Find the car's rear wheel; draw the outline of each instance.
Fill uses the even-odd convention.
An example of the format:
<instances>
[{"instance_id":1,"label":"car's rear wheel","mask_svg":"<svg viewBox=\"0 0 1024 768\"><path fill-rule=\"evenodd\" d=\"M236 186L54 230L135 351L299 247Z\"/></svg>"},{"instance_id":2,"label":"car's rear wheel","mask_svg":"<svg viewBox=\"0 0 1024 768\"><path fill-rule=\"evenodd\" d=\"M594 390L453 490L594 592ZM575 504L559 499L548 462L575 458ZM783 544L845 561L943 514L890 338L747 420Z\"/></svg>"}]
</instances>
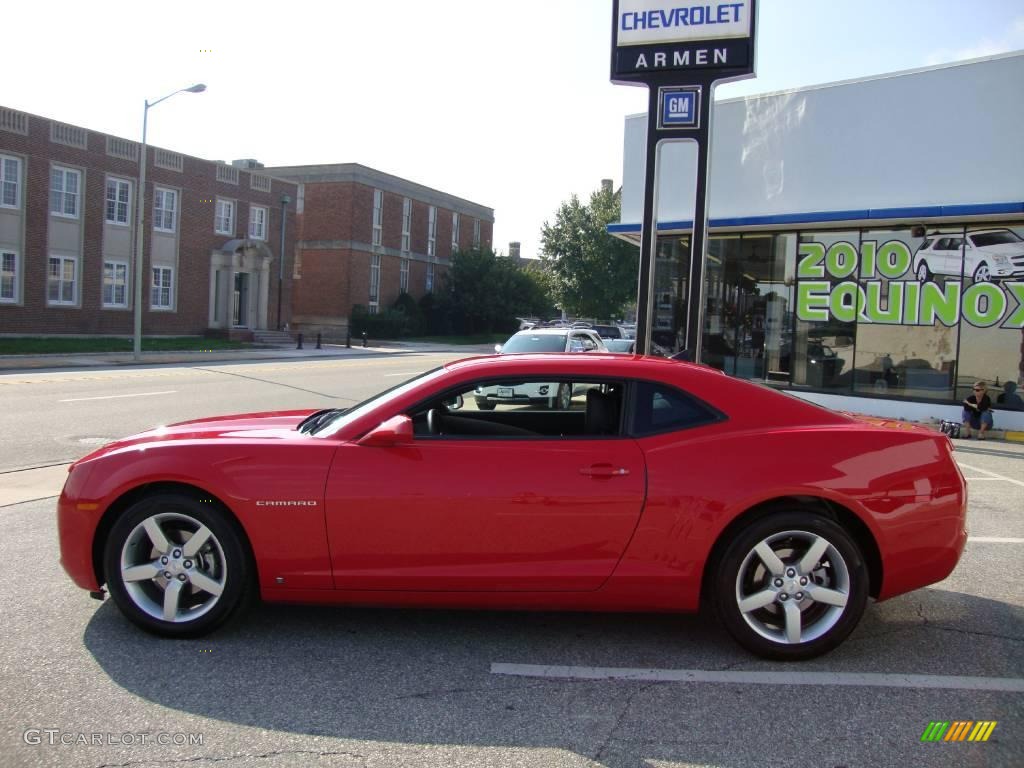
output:
<instances>
[{"instance_id":1,"label":"car's rear wheel","mask_svg":"<svg viewBox=\"0 0 1024 768\"><path fill-rule=\"evenodd\" d=\"M931 278L931 273L926 263L923 259L918 266L916 274L919 282L923 283L929 281Z\"/></svg>"},{"instance_id":2,"label":"car's rear wheel","mask_svg":"<svg viewBox=\"0 0 1024 768\"><path fill-rule=\"evenodd\" d=\"M489 411L494 410L496 406L496 402L491 402L483 398L476 398L475 401L478 410Z\"/></svg>"},{"instance_id":3,"label":"car's rear wheel","mask_svg":"<svg viewBox=\"0 0 1024 768\"><path fill-rule=\"evenodd\" d=\"M714 607L725 627L742 646L759 656L783 660L801 660L824 654L838 646L855 628L865 608L868 590L868 571L855 541L836 522L810 513L784 512L759 519L736 536L725 551L714 576Z\"/></svg>"},{"instance_id":4,"label":"car's rear wheel","mask_svg":"<svg viewBox=\"0 0 1024 768\"><path fill-rule=\"evenodd\" d=\"M976 268L973 278L974 282L979 283L987 283L992 281L991 274L988 265L983 262Z\"/></svg>"},{"instance_id":5,"label":"car's rear wheel","mask_svg":"<svg viewBox=\"0 0 1024 768\"><path fill-rule=\"evenodd\" d=\"M246 604L254 591L254 570L237 526L214 500L202 501L184 494L164 493L144 498L131 506L113 525L104 548L104 567L108 589L117 606L127 618L147 631L171 637L194 637L208 633L224 622Z\"/></svg>"}]
</instances>

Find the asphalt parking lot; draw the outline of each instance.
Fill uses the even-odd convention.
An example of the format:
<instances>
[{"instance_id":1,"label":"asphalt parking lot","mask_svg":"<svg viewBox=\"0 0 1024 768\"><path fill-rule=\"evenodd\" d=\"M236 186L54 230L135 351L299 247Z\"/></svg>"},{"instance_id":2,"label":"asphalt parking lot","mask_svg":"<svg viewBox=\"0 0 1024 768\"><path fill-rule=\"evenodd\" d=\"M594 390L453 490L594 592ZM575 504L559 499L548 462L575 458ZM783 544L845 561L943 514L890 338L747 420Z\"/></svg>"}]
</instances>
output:
<instances>
[{"instance_id":1,"label":"asphalt parking lot","mask_svg":"<svg viewBox=\"0 0 1024 768\"><path fill-rule=\"evenodd\" d=\"M760 661L741 652L707 616L493 613L260 606L245 620L203 641L166 641L146 636L127 624L109 601L99 605L69 583L56 561L53 498L2 507L0 614L3 618L0 736L0 764L7 766L154 766L177 763L274 766L511 765L520 766L735 766L1024 765L1024 557L1024 451L1019 446L963 444L957 453L970 483L971 540L961 564L947 582L871 607L859 629L839 650L813 662L790 666ZM997 721L988 743L920 743L925 728L933 720Z\"/></svg>"}]
</instances>

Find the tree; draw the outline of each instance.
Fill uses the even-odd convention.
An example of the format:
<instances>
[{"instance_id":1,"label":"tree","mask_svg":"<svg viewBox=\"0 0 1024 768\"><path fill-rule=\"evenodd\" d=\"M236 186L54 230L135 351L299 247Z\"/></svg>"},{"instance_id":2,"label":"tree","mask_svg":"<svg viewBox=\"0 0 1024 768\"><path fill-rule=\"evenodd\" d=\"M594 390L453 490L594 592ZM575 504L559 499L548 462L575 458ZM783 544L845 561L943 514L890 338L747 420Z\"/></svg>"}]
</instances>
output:
<instances>
[{"instance_id":1,"label":"tree","mask_svg":"<svg viewBox=\"0 0 1024 768\"><path fill-rule=\"evenodd\" d=\"M554 224L545 222L542 229L542 258L549 276L549 286L556 301L571 315L601 319L614 319L622 316L624 307L636 300L639 252L636 246L613 237L607 231L607 225L620 219L621 193L604 187L592 194L588 205L582 205L575 195L561 205L556 214Z\"/></svg>"},{"instance_id":2,"label":"tree","mask_svg":"<svg viewBox=\"0 0 1024 768\"><path fill-rule=\"evenodd\" d=\"M542 285L536 276L518 268L513 260L499 256L490 250L473 249L453 253L438 303L445 308L454 331L460 333L510 332L517 328L516 316L542 314L550 308L550 303Z\"/></svg>"}]
</instances>

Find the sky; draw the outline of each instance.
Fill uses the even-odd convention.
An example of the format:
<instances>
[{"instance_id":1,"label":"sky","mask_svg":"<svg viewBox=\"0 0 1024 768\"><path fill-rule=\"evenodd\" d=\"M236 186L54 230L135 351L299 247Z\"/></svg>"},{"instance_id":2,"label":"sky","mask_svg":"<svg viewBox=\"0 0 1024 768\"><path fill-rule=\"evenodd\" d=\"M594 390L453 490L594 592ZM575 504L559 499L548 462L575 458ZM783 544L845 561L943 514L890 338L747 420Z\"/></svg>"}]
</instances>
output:
<instances>
[{"instance_id":1,"label":"sky","mask_svg":"<svg viewBox=\"0 0 1024 768\"><path fill-rule=\"evenodd\" d=\"M4 11L6 73L0 81L0 105L136 140L141 139L144 104L200 81L208 86L204 94L180 94L149 111L148 143L211 160L254 158L268 166L357 162L495 209L494 248L506 252L510 241L522 242L522 256L539 257L541 227L573 193L586 200L605 177L621 184L624 117L646 110L646 89L609 83L612 0L293 0L286 2L216 0L165 2L108 0L101 4L52 0L48 3L10 2ZM1024 49L1024 0L760 0L756 79L719 86L715 98L731 98L887 73Z\"/></svg>"}]
</instances>

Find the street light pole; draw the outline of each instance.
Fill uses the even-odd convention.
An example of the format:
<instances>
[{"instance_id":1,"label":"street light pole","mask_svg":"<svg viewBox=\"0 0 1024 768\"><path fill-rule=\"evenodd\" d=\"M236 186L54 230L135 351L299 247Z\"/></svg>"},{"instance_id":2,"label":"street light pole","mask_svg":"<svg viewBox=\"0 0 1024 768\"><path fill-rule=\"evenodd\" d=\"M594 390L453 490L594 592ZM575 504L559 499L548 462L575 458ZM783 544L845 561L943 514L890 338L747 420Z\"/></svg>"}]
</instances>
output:
<instances>
[{"instance_id":1,"label":"street light pole","mask_svg":"<svg viewBox=\"0 0 1024 768\"><path fill-rule=\"evenodd\" d=\"M282 315L282 294L284 278L285 244L286 220L286 207L291 201L290 195L282 194L280 199L281 207L281 227L279 261L279 276L277 306L277 321L278 331L283 330Z\"/></svg>"},{"instance_id":2,"label":"street light pole","mask_svg":"<svg viewBox=\"0 0 1024 768\"><path fill-rule=\"evenodd\" d=\"M143 286L144 209L145 198L148 113L149 109L179 93L185 92L194 93L203 92L206 88L205 84L196 84L190 87L176 91L153 102L145 101L142 141L139 154L139 175L136 199L136 236L134 280L134 314L133 349L134 360L141 361Z\"/></svg>"}]
</instances>

